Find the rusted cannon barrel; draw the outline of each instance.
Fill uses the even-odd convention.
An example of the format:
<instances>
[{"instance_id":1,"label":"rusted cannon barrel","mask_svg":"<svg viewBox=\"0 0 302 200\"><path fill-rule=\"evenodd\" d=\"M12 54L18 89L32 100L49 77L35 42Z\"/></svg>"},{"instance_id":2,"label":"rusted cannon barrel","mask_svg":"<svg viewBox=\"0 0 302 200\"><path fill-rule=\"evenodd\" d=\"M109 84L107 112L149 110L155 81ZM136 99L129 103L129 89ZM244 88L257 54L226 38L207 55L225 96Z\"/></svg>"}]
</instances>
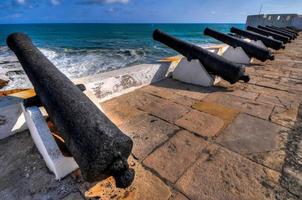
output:
<instances>
[{"instance_id":1,"label":"rusted cannon barrel","mask_svg":"<svg viewBox=\"0 0 302 200\"><path fill-rule=\"evenodd\" d=\"M90 99L49 61L33 44L30 38L26 35L22 33L13 33L7 39L7 43L10 49L13 50L34 87L38 98L47 111L49 116L63 137L67 147L79 166L84 179L90 182L97 181L107 176L111 175L115 178L117 187L126 187L130 185L134 177L134 171L129 168L127 161L132 149L133 143L131 139L120 131L97 107Z\"/></svg>"},{"instance_id":2,"label":"rusted cannon barrel","mask_svg":"<svg viewBox=\"0 0 302 200\"><path fill-rule=\"evenodd\" d=\"M233 63L222 57L216 54L204 49L200 47L186 42L169 35L157 29L153 33L153 39L162 43L178 52L187 58L189 61L193 59L198 59L207 71L213 75L217 75L221 77L232 84L233 84L241 80L248 82L250 77L244 74L244 66L234 63Z\"/></svg>"},{"instance_id":3,"label":"rusted cannon barrel","mask_svg":"<svg viewBox=\"0 0 302 200\"><path fill-rule=\"evenodd\" d=\"M282 35L291 39L292 41L294 39L294 35L292 34L287 34L281 31L273 29L274 28L271 28L263 26L259 26L257 27L268 31L269 31Z\"/></svg>"},{"instance_id":4,"label":"rusted cannon barrel","mask_svg":"<svg viewBox=\"0 0 302 200\"><path fill-rule=\"evenodd\" d=\"M269 59L273 61L274 57L272 54L272 52L267 49L260 47L257 46L253 44L237 38L222 33L209 28L207 28L204 30L204 34L212 37L229 45L235 48L237 47L241 47L245 52L245 53L251 57L252 57L256 58L262 61L265 61Z\"/></svg>"},{"instance_id":5,"label":"rusted cannon barrel","mask_svg":"<svg viewBox=\"0 0 302 200\"><path fill-rule=\"evenodd\" d=\"M285 46L282 41L276 40L272 38L269 38L265 36L259 34L251 31L243 30L233 27L230 30L231 32L239 35L243 37L249 38L249 39L257 41L257 40L261 40L265 46L269 47L273 49L278 50L282 48L283 48L284 50Z\"/></svg>"},{"instance_id":6,"label":"rusted cannon barrel","mask_svg":"<svg viewBox=\"0 0 302 200\"><path fill-rule=\"evenodd\" d=\"M250 31L258 33L265 36L270 36L277 40L279 40L283 42L284 44L292 42L290 40L290 38L284 36L279 34L277 34L273 32L258 28L250 26L247 26L246 29Z\"/></svg>"},{"instance_id":7,"label":"rusted cannon barrel","mask_svg":"<svg viewBox=\"0 0 302 200\"><path fill-rule=\"evenodd\" d=\"M293 36L294 34L296 38L298 35L299 34L294 31L290 30L289 30L285 28L274 26L268 26L268 27L283 31L289 33L293 34Z\"/></svg>"}]
</instances>

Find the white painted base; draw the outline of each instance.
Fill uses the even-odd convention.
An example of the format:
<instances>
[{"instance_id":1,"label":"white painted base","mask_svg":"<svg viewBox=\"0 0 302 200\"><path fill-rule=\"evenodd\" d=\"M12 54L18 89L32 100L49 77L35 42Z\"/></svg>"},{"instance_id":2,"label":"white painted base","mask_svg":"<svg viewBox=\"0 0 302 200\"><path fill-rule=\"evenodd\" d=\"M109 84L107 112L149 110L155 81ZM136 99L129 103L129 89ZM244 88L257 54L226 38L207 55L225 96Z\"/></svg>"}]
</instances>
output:
<instances>
[{"instance_id":1,"label":"white painted base","mask_svg":"<svg viewBox=\"0 0 302 200\"><path fill-rule=\"evenodd\" d=\"M54 173L57 180L62 178L78 168L78 166L73 157L65 157L60 150L52 135L42 114L38 107L31 107L25 108L22 105L22 109L25 116L26 122L30 131L32 137L38 149L45 161L48 168Z\"/></svg>"},{"instance_id":2,"label":"white painted base","mask_svg":"<svg viewBox=\"0 0 302 200\"><path fill-rule=\"evenodd\" d=\"M235 63L244 64L250 64L251 60L251 58L246 54L244 50L240 47L232 48L234 47L230 46L223 52L222 57L226 58L226 59Z\"/></svg>"},{"instance_id":3,"label":"white painted base","mask_svg":"<svg viewBox=\"0 0 302 200\"><path fill-rule=\"evenodd\" d=\"M182 58L182 59L176 67L174 71L173 72L173 79L175 79L183 82L206 87L212 86L220 80L220 78L217 78L209 74L199 61L200 60L193 60L189 62L186 58Z\"/></svg>"},{"instance_id":4,"label":"white painted base","mask_svg":"<svg viewBox=\"0 0 302 200\"><path fill-rule=\"evenodd\" d=\"M21 106L23 101L24 100L16 97L7 96L3 96L5 97L0 97L0 139L3 139L12 135L19 132L23 131L27 129L24 116L22 112L22 108Z\"/></svg>"},{"instance_id":5,"label":"white painted base","mask_svg":"<svg viewBox=\"0 0 302 200\"><path fill-rule=\"evenodd\" d=\"M268 49L261 40L256 40L258 41L251 40L250 42L255 45L262 48L267 49Z\"/></svg>"}]
</instances>

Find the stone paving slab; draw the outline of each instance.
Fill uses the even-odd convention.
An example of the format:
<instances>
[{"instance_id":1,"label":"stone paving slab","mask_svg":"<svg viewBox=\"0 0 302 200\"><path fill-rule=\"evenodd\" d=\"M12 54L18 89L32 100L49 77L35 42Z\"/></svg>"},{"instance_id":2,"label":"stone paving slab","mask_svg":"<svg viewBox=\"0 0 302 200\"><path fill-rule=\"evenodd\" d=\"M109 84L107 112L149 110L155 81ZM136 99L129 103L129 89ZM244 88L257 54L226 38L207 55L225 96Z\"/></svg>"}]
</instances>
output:
<instances>
[{"instance_id":1,"label":"stone paving slab","mask_svg":"<svg viewBox=\"0 0 302 200\"><path fill-rule=\"evenodd\" d=\"M206 102L211 102L215 103L220 104L228 108L239 110L246 113L253 115L260 118L267 119L268 119L273 109L273 106L271 105L259 103L243 98L230 95L226 94L214 93L209 95L203 100Z\"/></svg>"},{"instance_id":2,"label":"stone paving slab","mask_svg":"<svg viewBox=\"0 0 302 200\"><path fill-rule=\"evenodd\" d=\"M183 116L183 117L179 119L174 123L179 126L197 134L206 138L211 137L217 136L219 132L224 126L224 121L221 119L212 115L194 110L193 110L188 113L184 115Z\"/></svg>"},{"instance_id":3,"label":"stone paving slab","mask_svg":"<svg viewBox=\"0 0 302 200\"><path fill-rule=\"evenodd\" d=\"M159 175L172 183L175 183L188 167L194 163L201 153L204 148L209 144L202 139L195 136L193 134L186 131L179 131L175 136L145 159L143 163L148 167L156 171Z\"/></svg>"},{"instance_id":4,"label":"stone paving slab","mask_svg":"<svg viewBox=\"0 0 302 200\"><path fill-rule=\"evenodd\" d=\"M224 130L222 134L217 138L216 142L220 144L226 148L230 150L246 156L258 163L266 166L277 171L281 171L282 167L284 163L285 151L285 147L287 136L288 129L265 120L261 119L245 114L240 114L228 128Z\"/></svg>"},{"instance_id":5,"label":"stone paving slab","mask_svg":"<svg viewBox=\"0 0 302 200\"><path fill-rule=\"evenodd\" d=\"M171 196L171 192L169 187L157 177L153 175L150 171L146 170L138 163L132 158L130 158L129 161L131 167L135 170L136 174L135 179L132 184L126 189L119 189L115 187L115 180L111 177L100 182L89 188L85 193L85 198L99 198L102 200L116 200L120 199L131 200L159 200L157 199L168 200Z\"/></svg>"},{"instance_id":6,"label":"stone paving slab","mask_svg":"<svg viewBox=\"0 0 302 200\"><path fill-rule=\"evenodd\" d=\"M219 104L208 102L198 102L192 106L193 108L199 111L204 112L209 114L220 118L224 121L224 125L223 128L226 128L236 117L239 113L239 110L238 110L227 108Z\"/></svg>"},{"instance_id":7,"label":"stone paving slab","mask_svg":"<svg viewBox=\"0 0 302 200\"><path fill-rule=\"evenodd\" d=\"M263 199L276 199L276 193L283 192L281 188L278 185L278 181L280 174L272 170L266 168L223 148L219 147L215 145L211 145L206 149L194 165L177 181L176 186L179 190L186 194L191 199L226 200ZM287 196L283 196L283 200L287 198Z\"/></svg>"},{"instance_id":8,"label":"stone paving slab","mask_svg":"<svg viewBox=\"0 0 302 200\"><path fill-rule=\"evenodd\" d=\"M164 142L169 139L169 137L176 133L180 129L174 125L164 121L158 118L148 115L139 116L129 121L123 125L119 127L123 132L132 138L134 142L134 146L132 152L135 157L140 160L142 159L150 153L157 147L161 145Z\"/></svg>"}]
</instances>

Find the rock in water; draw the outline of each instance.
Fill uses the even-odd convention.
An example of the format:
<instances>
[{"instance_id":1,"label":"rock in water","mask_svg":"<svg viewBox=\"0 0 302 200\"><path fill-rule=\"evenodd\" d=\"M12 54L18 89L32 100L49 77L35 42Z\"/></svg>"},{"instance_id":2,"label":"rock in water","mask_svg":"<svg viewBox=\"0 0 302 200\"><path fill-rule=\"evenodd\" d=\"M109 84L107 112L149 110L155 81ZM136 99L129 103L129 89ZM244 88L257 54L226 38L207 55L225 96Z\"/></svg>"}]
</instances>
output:
<instances>
[{"instance_id":1,"label":"rock in water","mask_svg":"<svg viewBox=\"0 0 302 200\"><path fill-rule=\"evenodd\" d=\"M9 81L10 80L6 80L0 79L0 89L1 89L6 86L8 85Z\"/></svg>"}]
</instances>

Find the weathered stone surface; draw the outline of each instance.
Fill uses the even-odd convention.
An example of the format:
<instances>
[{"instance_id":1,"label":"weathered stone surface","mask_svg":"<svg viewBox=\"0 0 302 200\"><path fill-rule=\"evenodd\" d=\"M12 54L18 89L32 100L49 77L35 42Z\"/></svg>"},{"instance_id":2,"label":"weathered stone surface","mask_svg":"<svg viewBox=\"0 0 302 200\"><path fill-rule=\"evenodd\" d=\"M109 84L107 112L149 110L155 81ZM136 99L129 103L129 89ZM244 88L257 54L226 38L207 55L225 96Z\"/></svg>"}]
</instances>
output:
<instances>
[{"instance_id":1,"label":"weathered stone surface","mask_svg":"<svg viewBox=\"0 0 302 200\"><path fill-rule=\"evenodd\" d=\"M7 80L0 79L0 89L8 85L9 81Z\"/></svg>"},{"instance_id":2,"label":"weathered stone surface","mask_svg":"<svg viewBox=\"0 0 302 200\"><path fill-rule=\"evenodd\" d=\"M73 192L77 192L78 190L70 176L59 181L55 180L54 175L48 171L44 161L38 152L29 133L27 131L2 140L0 140L0 153L1 151L0 160L0 199L5 200L22 199L26 200L51 199L61 199Z\"/></svg>"},{"instance_id":3,"label":"weathered stone surface","mask_svg":"<svg viewBox=\"0 0 302 200\"><path fill-rule=\"evenodd\" d=\"M228 126L236 117L239 113L239 110L232 109L222 106L222 105L210 102L205 102L201 101L193 105L192 107L197 110L203 112L207 113L211 115L216 116L224 120L224 128Z\"/></svg>"},{"instance_id":4,"label":"weathered stone surface","mask_svg":"<svg viewBox=\"0 0 302 200\"><path fill-rule=\"evenodd\" d=\"M298 113L298 106L294 107L294 106L290 108L285 108L278 106L277 105L274 109L272 114L270 118L272 122L289 128L293 128L296 121L297 121Z\"/></svg>"},{"instance_id":5,"label":"weathered stone surface","mask_svg":"<svg viewBox=\"0 0 302 200\"><path fill-rule=\"evenodd\" d=\"M177 125L204 137L212 137L216 136L223 127L225 122L221 119L212 115L194 110L193 110L188 113L178 120L176 122Z\"/></svg>"},{"instance_id":6,"label":"weathered stone surface","mask_svg":"<svg viewBox=\"0 0 302 200\"><path fill-rule=\"evenodd\" d=\"M252 92L241 90L236 90L231 92L226 92L229 94L240 97L248 99L255 100L259 94L254 92Z\"/></svg>"},{"instance_id":7,"label":"weathered stone surface","mask_svg":"<svg viewBox=\"0 0 302 200\"><path fill-rule=\"evenodd\" d=\"M147 93L139 90L137 90L134 92L128 93L120 96L118 97L102 103L102 108L106 111L104 112L109 112L115 110L117 106L118 107L120 106L122 107L129 106L134 107L138 107L146 105L151 103L152 102L162 103L163 99Z\"/></svg>"},{"instance_id":8,"label":"weathered stone surface","mask_svg":"<svg viewBox=\"0 0 302 200\"><path fill-rule=\"evenodd\" d=\"M273 105L264 104L253 101L246 99L225 94L210 94L203 100L206 102L212 102L223 105L224 106L230 108L236 109L241 111L264 119L268 119L272 111L273 107Z\"/></svg>"},{"instance_id":9,"label":"weathered stone surface","mask_svg":"<svg viewBox=\"0 0 302 200\"><path fill-rule=\"evenodd\" d=\"M85 200L85 198L83 198L81 194L78 192L74 193L72 193L63 198L62 200Z\"/></svg>"},{"instance_id":10,"label":"weathered stone surface","mask_svg":"<svg viewBox=\"0 0 302 200\"><path fill-rule=\"evenodd\" d=\"M143 91L162 98L167 99L176 103L187 106L190 106L198 101L198 100L185 95L185 93L182 93L177 90L179 89L173 88L164 87L162 82L162 85L158 85L157 87L157 84L147 86L141 89ZM201 99L203 98L208 94L204 93L197 92L197 94L195 94L195 98L198 94L200 100Z\"/></svg>"},{"instance_id":11,"label":"weathered stone surface","mask_svg":"<svg viewBox=\"0 0 302 200\"><path fill-rule=\"evenodd\" d=\"M190 108L185 107L181 105L177 104L167 100L163 100L160 102L152 102L149 104L143 106L139 106L138 108L153 115L165 120L171 123L173 123L178 119L182 117L182 116L190 111Z\"/></svg>"},{"instance_id":12,"label":"weathered stone surface","mask_svg":"<svg viewBox=\"0 0 302 200\"><path fill-rule=\"evenodd\" d=\"M127 200L156 200L160 199L163 200L167 200L171 197L171 192L168 186L165 184L157 177L150 172L146 170L138 163L134 161L131 157L129 162L131 166L135 169L136 173L135 179L131 186L126 189L120 189L115 187L114 179L110 177L98 183L85 192L85 196L88 198L99 198L103 200L116 200L120 199Z\"/></svg>"},{"instance_id":13,"label":"weathered stone surface","mask_svg":"<svg viewBox=\"0 0 302 200\"><path fill-rule=\"evenodd\" d=\"M269 104L273 105L277 105L283 107L285 106L282 101L278 96L276 96L269 94L271 95L266 94L262 94L257 98L257 102Z\"/></svg>"},{"instance_id":14,"label":"weathered stone surface","mask_svg":"<svg viewBox=\"0 0 302 200\"><path fill-rule=\"evenodd\" d=\"M223 148L215 145L211 145L206 149L194 165L187 170L181 178L177 181L176 186L179 190L186 194L191 199L205 199L209 200L226 199L234 200L253 199L275 199L275 192L279 189L277 185L280 174L276 172L263 167Z\"/></svg>"},{"instance_id":15,"label":"weathered stone surface","mask_svg":"<svg viewBox=\"0 0 302 200\"><path fill-rule=\"evenodd\" d=\"M172 194L169 200L190 200L187 198L182 194L181 193L174 190L172 193Z\"/></svg>"},{"instance_id":16,"label":"weathered stone surface","mask_svg":"<svg viewBox=\"0 0 302 200\"><path fill-rule=\"evenodd\" d=\"M150 153L158 146L163 143L172 135L180 129L178 127L172 124L166 122L158 118L148 115L141 115L134 118L123 125L119 127L122 131L133 139L134 143L132 154L137 158L141 160Z\"/></svg>"},{"instance_id":17,"label":"weathered stone surface","mask_svg":"<svg viewBox=\"0 0 302 200\"><path fill-rule=\"evenodd\" d=\"M115 108L113 109L115 110L109 110L105 108L105 114L112 122L118 126L119 126L130 121L133 118L142 115L146 114L146 113L134 107L130 106L119 106Z\"/></svg>"},{"instance_id":18,"label":"weathered stone surface","mask_svg":"<svg viewBox=\"0 0 302 200\"><path fill-rule=\"evenodd\" d=\"M224 130L222 134L218 137L216 141L228 149L238 153L249 157L255 161L259 163L267 166L273 169L280 171L284 162L285 152L285 147L288 129L277 125L265 120L260 119L246 114L240 114L233 122L229 127Z\"/></svg>"},{"instance_id":19,"label":"weathered stone surface","mask_svg":"<svg viewBox=\"0 0 302 200\"><path fill-rule=\"evenodd\" d=\"M154 170L164 178L168 180L173 183L177 180L190 165L198 158L202 151L207 145L208 143L202 139L195 136L193 134L186 131L179 131L176 135L150 155L144 160L144 164L148 167Z\"/></svg>"}]
</instances>

